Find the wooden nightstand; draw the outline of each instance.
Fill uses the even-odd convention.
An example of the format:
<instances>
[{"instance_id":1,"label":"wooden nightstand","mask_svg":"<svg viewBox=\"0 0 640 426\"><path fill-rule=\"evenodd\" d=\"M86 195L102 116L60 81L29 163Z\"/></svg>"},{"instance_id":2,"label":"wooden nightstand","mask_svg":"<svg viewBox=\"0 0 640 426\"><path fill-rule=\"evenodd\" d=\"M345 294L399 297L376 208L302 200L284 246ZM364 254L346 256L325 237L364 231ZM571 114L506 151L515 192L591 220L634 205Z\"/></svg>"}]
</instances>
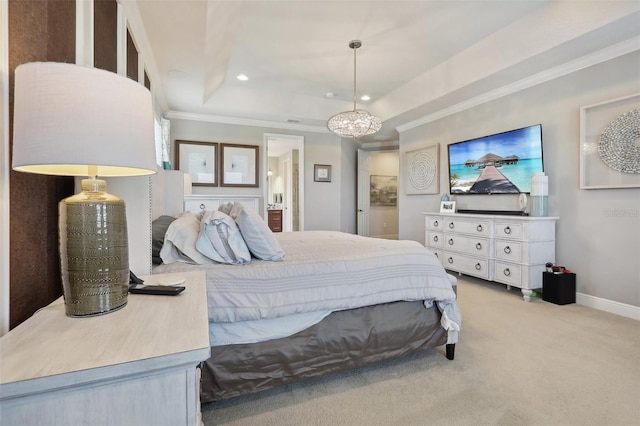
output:
<instances>
[{"instance_id":1,"label":"wooden nightstand","mask_svg":"<svg viewBox=\"0 0 640 426\"><path fill-rule=\"evenodd\" d=\"M123 309L98 317L74 318L66 317L62 297L38 312L0 339L0 424L120 425L201 425L199 393L200 379L199 363L210 356L205 276L204 272L186 273L143 276L146 284L167 282L171 277L184 277L186 290L177 296L129 295L127 304Z\"/></svg>"},{"instance_id":2,"label":"wooden nightstand","mask_svg":"<svg viewBox=\"0 0 640 426\"><path fill-rule=\"evenodd\" d=\"M282 210L268 210L268 225L272 232L282 232L283 228L282 227Z\"/></svg>"}]
</instances>

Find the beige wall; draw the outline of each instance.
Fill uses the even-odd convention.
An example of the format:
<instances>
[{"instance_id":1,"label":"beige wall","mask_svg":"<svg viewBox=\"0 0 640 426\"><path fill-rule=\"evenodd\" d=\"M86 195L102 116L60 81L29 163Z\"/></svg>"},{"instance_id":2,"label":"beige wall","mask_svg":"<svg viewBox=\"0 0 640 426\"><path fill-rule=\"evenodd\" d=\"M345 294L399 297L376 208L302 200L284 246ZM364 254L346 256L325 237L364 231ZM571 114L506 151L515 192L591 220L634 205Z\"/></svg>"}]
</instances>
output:
<instances>
[{"instance_id":1,"label":"beige wall","mask_svg":"<svg viewBox=\"0 0 640 426\"><path fill-rule=\"evenodd\" d=\"M597 304L600 298L633 306L640 307L640 188L587 190L579 190L579 108L640 92L640 51L632 53L441 119L401 133L400 138L401 167L404 152L435 143L440 143L440 187L442 192L448 188L447 144L542 122L545 171L549 178L549 215L560 217L557 232L556 258L558 263L577 273L577 291ZM400 198L400 237L424 242L424 221L421 212L439 210L440 195L404 196L401 183ZM518 196L504 195L468 195L455 197L458 208L508 210L518 209Z\"/></svg>"},{"instance_id":2,"label":"beige wall","mask_svg":"<svg viewBox=\"0 0 640 426\"><path fill-rule=\"evenodd\" d=\"M269 133L299 135L304 137L305 172L304 181L304 230L338 230L355 233L355 207L349 210L347 199L355 199L355 178L350 166L354 163L356 146L351 142L327 133L304 132L251 126L242 126L183 119L171 119L171 141L179 140L243 144L259 146L259 155L261 160L265 154L263 135ZM193 194L213 193L217 194L258 195L262 196L267 174L260 159L260 188L250 188L194 187ZM313 182L313 164L327 164L332 166L332 182Z\"/></svg>"}]
</instances>

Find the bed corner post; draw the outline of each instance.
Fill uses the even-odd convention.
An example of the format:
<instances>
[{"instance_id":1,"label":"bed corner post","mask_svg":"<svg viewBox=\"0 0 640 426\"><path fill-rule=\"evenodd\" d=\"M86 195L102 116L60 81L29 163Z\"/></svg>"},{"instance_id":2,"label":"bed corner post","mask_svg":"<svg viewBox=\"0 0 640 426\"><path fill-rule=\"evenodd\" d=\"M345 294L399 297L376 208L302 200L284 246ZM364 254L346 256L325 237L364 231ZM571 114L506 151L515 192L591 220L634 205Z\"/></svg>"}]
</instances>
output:
<instances>
[{"instance_id":1,"label":"bed corner post","mask_svg":"<svg viewBox=\"0 0 640 426\"><path fill-rule=\"evenodd\" d=\"M450 360L452 360L454 359L455 349L455 343L451 344L446 344L446 358Z\"/></svg>"}]
</instances>

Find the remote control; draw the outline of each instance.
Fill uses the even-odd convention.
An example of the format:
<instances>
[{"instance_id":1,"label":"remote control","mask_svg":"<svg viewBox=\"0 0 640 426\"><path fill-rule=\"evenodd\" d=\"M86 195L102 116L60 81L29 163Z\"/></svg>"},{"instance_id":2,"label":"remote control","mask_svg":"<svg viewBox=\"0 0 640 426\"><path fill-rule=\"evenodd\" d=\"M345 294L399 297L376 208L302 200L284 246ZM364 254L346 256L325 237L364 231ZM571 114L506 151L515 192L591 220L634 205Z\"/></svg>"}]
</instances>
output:
<instances>
[{"instance_id":1,"label":"remote control","mask_svg":"<svg viewBox=\"0 0 640 426\"><path fill-rule=\"evenodd\" d=\"M186 289L184 286L172 286L150 285L145 285L135 284L129 286L129 291L134 294L166 295L171 295L169 296L177 295Z\"/></svg>"}]
</instances>

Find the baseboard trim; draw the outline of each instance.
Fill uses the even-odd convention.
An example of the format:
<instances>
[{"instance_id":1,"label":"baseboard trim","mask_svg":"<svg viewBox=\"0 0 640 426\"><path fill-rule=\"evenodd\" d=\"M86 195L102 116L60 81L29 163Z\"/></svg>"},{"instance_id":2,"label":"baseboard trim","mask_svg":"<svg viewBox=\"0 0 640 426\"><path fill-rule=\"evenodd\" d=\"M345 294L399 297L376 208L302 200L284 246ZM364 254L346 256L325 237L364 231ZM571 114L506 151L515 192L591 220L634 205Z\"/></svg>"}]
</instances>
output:
<instances>
[{"instance_id":1,"label":"baseboard trim","mask_svg":"<svg viewBox=\"0 0 640 426\"><path fill-rule=\"evenodd\" d=\"M582 305L615 314L637 320L640 320L640 307L614 301L593 296L581 293L576 293L576 303Z\"/></svg>"}]
</instances>

